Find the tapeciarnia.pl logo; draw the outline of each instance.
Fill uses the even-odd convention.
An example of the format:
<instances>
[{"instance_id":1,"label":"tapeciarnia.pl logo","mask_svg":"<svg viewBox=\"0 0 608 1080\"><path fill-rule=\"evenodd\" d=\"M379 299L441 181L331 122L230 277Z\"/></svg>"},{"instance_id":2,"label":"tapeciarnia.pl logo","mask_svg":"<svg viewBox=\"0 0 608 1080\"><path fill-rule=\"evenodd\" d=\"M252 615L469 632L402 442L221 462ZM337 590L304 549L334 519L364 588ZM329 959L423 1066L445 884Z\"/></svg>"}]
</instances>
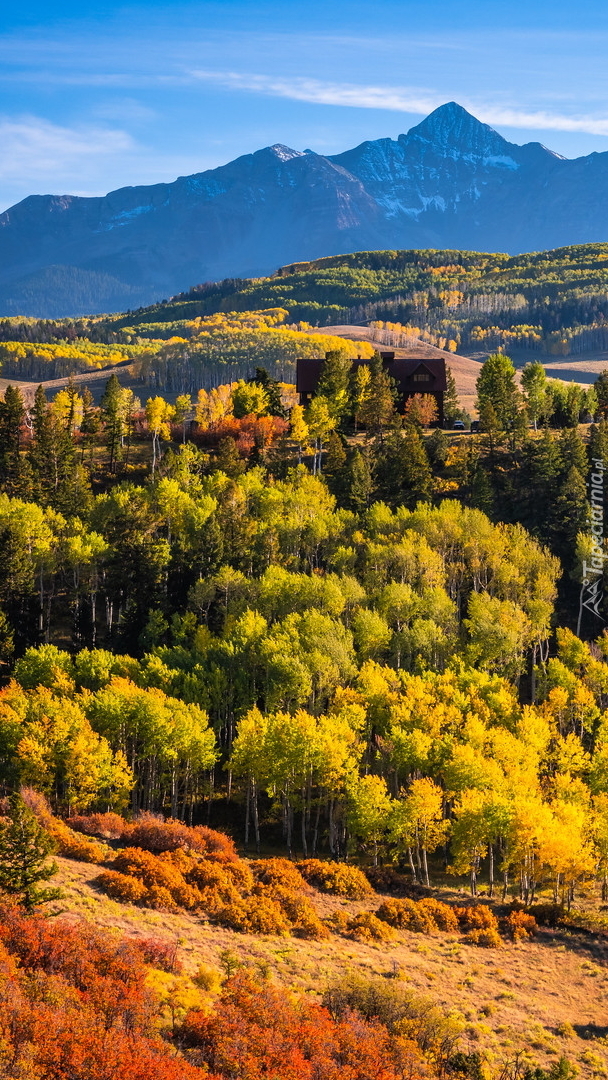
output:
<instances>
[{"instance_id":1,"label":"tapeciarnia.pl logo","mask_svg":"<svg viewBox=\"0 0 608 1080\"><path fill-rule=\"evenodd\" d=\"M582 565L582 578L577 635L580 636L582 617L585 609L604 622L602 611L604 562L607 557L603 549L604 533L604 479L605 465L603 459L592 459L592 470L589 483L590 493L590 533L591 539L590 562L584 559Z\"/></svg>"}]
</instances>

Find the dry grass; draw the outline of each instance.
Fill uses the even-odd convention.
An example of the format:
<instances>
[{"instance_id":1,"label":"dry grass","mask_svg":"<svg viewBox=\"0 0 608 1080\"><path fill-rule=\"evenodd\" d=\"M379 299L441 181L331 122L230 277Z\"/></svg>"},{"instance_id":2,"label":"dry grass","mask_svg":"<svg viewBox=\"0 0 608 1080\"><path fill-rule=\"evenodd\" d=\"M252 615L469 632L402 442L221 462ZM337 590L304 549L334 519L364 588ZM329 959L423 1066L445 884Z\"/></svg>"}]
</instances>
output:
<instances>
[{"instance_id":1,"label":"dry grass","mask_svg":"<svg viewBox=\"0 0 608 1080\"><path fill-rule=\"evenodd\" d=\"M332 935L329 941L318 942L286 937L253 937L211 925L198 915L168 914L117 903L97 891L91 883L100 868L59 858L60 869L55 881L66 891L62 906L66 914L137 937L153 936L176 945L187 972L194 973L202 963L221 969L222 954L229 953L243 963L271 971L282 984L319 995L334 977L349 971L404 980L412 989L429 995L449 1008L458 1010L467 1022L462 1048L483 1051L496 1068L517 1050L527 1049L532 1060L547 1064L563 1054L577 1065L583 1078L608 1074L608 938L543 929L535 941L505 945L499 950L488 950L465 944L458 935L423 935L400 930L392 942L370 945ZM353 913L377 907L382 899L379 895L371 901L349 901L314 892L313 901L321 918L337 910Z\"/></svg>"}]
</instances>

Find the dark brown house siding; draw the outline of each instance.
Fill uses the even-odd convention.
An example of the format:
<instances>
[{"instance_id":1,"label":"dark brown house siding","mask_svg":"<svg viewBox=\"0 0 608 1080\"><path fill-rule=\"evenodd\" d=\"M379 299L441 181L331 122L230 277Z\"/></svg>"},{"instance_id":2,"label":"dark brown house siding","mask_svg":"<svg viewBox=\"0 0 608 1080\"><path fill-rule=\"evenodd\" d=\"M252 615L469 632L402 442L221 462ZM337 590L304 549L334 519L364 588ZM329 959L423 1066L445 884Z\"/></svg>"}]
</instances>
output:
<instances>
[{"instance_id":1,"label":"dark brown house siding","mask_svg":"<svg viewBox=\"0 0 608 1080\"><path fill-rule=\"evenodd\" d=\"M402 412L408 398L416 394L430 394L436 398L438 412L438 425L444 425L444 396L447 389L446 363L444 359L395 358L394 353L381 353L388 374L395 380L399 396L399 407ZM296 387L300 403L304 405L313 397L316 392L325 360L301 358L297 360ZM359 358L352 361L353 369L364 364L369 364L369 360Z\"/></svg>"}]
</instances>

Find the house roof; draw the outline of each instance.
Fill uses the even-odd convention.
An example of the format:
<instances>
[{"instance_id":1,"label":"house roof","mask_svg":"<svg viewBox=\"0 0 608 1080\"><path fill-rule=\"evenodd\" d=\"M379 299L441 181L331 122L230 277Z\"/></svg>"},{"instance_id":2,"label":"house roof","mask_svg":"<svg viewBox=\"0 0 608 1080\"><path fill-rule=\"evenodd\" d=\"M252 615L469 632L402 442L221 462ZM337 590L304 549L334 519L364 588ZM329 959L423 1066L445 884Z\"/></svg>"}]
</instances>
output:
<instances>
[{"instance_id":1,"label":"house roof","mask_svg":"<svg viewBox=\"0 0 608 1080\"><path fill-rule=\"evenodd\" d=\"M400 357L395 358L389 353L384 360L385 367L390 376L395 379L401 392L445 392L447 388L446 364L444 359L428 359ZM298 393L315 393L325 360L321 358L298 358L296 362L296 388ZM413 375L419 372L426 372L429 376L429 386L413 382ZM368 359L354 359L353 368L369 363Z\"/></svg>"}]
</instances>

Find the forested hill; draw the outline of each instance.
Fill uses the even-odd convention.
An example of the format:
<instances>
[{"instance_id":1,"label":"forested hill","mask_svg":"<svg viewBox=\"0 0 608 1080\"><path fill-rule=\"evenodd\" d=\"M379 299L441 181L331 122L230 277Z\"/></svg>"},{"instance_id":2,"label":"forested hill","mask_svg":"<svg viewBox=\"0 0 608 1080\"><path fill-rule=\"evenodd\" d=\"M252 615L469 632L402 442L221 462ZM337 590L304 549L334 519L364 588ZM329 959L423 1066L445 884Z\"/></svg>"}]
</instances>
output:
<instances>
[{"instance_id":1,"label":"forested hill","mask_svg":"<svg viewBox=\"0 0 608 1080\"><path fill-rule=\"evenodd\" d=\"M287 262L374 248L450 248L518 252L608 239L605 206L608 183L608 153L598 153L568 161L535 142L522 146L509 142L452 101L437 109L421 123L396 139L371 140L332 158L278 144L241 157L221 167L161 184L124 188L96 198L60 195L31 196L0 215L0 313L57 317L117 310L173 294L188 282L271 273Z\"/></svg>"},{"instance_id":2,"label":"forested hill","mask_svg":"<svg viewBox=\"0 0 608 1080\"><path fill-rule=\"evenodd\" d=\"M305 321L315 325L377 322L394 334L402 329L441 347L460 352L489 351L500 346L561 356L608 348L608 244L587 244L513 257L504 254L441 250L368 251L284 266L273 277L229 280L198 285L166 302L100 321L97 332L136 326L141 333L182 322L218 312L257 310L268 308L286 309L292 322Z\"/></svg>"}]
</instances>

